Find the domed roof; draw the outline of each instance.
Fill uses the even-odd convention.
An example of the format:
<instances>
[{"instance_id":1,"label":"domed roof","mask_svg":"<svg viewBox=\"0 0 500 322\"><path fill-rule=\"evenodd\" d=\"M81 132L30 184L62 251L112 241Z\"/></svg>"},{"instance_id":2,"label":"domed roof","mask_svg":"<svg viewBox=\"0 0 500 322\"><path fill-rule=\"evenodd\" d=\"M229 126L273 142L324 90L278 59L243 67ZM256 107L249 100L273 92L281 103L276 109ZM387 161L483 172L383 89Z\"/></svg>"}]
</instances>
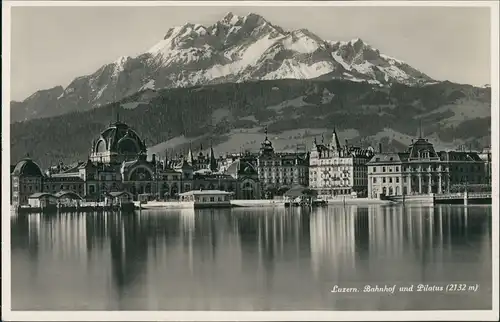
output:
<instances>
[{"instance_id":1,"label":"domed roof","mask_svg":"<svg viewBox=\"0 0 500 322\"><path fill-rule=\"evenodd\" d=\"M432 143L428 142L429 141L420 137L414 142L410 145L409 150L409 158L412 159L417 159L422 157L423 153L426 153L426 158L439 158L435 151Z\"/></svg>"},{"instance_id":2,"label":"domed roof","mask_svg":"<svg viewBox=\"0 0 500 322\"><path fill-rule=\"evenodd\" d=\"M43 176L42 172L40 168L34 161L29 158L25 158L17 163L12 173L13 175L20 176L38 176L42 177Z\"/></svg>"},{"instance_id":3,"label":"domed roof","mask_svg":"<svg viewBox=\"0 0 500 322\"><path fill-rule=\"evenodd\" d=\"M248 162L240 160L237 160L230 164L226 171L225 170L226 174L233 176L244 175L252 175L257 174L257 172L253 166L253 165Z\"/></svg>"},{"instance_id":4,"label":"domed roof","mask_svg":"<svg viewBox=\"0 0 500 322\"><path fill-rule=\"evenodd\" d=\"M144 142L140 138L135 131L130 128L127 124L119 122L115 122L102 132L94 147L94 152L107 152L105 151L116 152L122 154L138 154L146 152L146 147Z\"/></svg>"},{"instance_id":5,"label":"domed roof","mask_svg":"<svg viewBox=\"0 0 500 322\"><path fill-rule=\"evenodd\" d=\"M261 152L273 152L274 150L273 146L271 142L266 135L265 139L261 144Z\"/></svg>"},{"instance_id":6,"label":"domed roof","mask_svg":"<svg viewBox=\"0 0 500 322\"><path fill-rule=\"evenodd\" d=\"M261 153L268 152L273 152L274 150L274 149L271 142L268 138L268 131L266 126L265 131L265 138L263 142L261 144Z\"/></svg>"}]
</instances>

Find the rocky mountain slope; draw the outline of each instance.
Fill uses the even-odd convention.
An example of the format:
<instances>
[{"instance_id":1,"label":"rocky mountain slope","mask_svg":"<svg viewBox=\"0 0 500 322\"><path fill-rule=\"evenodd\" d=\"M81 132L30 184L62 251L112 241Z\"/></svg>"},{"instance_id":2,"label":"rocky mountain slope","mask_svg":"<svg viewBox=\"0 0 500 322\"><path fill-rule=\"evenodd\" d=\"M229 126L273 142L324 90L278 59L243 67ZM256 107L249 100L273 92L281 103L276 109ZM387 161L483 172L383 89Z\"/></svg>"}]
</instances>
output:
<instances>
[{"instance_id":1,"label":"rocky mountain slope","mask_svg":"<svg viewBox=\"0 0 500 322\"><path fill-rule=\"evenodd\" d=\"M165 149L173 149L170 153L186 153L190 142L194 148L203 145L205 150L213 140L215 153L236 152L242 149L257 149L263 138L263 127L267 126L271 134L271 138L278 150L295 150L298 143L310 147L315 135L320 141L322 133L327 139L335 125L343 140L348 139L350 143L376 147L381 141L385 150L404 149L415 137L421 123L426 137L440 149L456 148L461 143L476 149L489 144L491 127L491 89L444 82L417 87L400 84L383 87L373 84L339 80L269 80L265 81L221 84L159 90L146 89L127 97L116 103L85 111L79 111L44 119L35 119L11 124L11 162L15 163L28 153L42 165L47 166L60 160L67 162L87 159L91 144L115 117L118 111L121 120L131 125L146 142L150 153L164 154Z\"/></svg>"},{"instance_id":2,"label":"rocky mountain slope","mask_svg":"<svg viewBox=\"0 0 500 322\"><path fill-rule=\"evenodd\" d=\"M344 79L354 82L365 82L379 86L395 83L415 86L433 82L431 78L401 61L385 55L359 39L344 42L324 40L306 29L287 31L255 14L240 17L230 13L211 26L188 23L184 25L169 29L164 38L148 50L136 57L121 57L109 64L103 66L92 74L75 78L66 88L58 87L37 92L22 102L11 102L11 122L54 116L76 111L84 111L116 101L145 89L156 89L186 87L201 85L264 80L287 79L312 79L319 78L323 80Z\"/></svg>"}]
</instances>

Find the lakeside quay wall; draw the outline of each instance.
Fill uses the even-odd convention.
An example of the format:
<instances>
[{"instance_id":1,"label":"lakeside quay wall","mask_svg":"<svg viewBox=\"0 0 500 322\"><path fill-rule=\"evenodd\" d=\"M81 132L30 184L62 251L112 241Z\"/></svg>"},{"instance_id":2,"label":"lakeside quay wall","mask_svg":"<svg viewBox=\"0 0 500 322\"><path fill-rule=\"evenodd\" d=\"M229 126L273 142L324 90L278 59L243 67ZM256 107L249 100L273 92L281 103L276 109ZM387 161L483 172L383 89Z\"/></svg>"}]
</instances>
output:
<instances>
[{"instance_id":1,"label":"lakeside quay wall","mask_svg":"<svg viewBox=\"0 0 500 322\"><path fill-rule=\"evenodd\" d=\"M330 205L344 205L342 204L349 205L384 205L395 204L395 202L389 200L385 200L368 198L337 198L333 199L328 199L326 200L329 206Z\"/></svg>"},{"instance_id":2,"label":"lakeside quay wall","mask_svg":"<svg viewBox=\"0 0 500 322\"><path fill-rule=\"evenodd\" d=\"M144 204L140 204L137 200L134 204L135 209L141 209L145 210L152 209L193 209L193 202L171 201L150 201ZM274 200L263 199L259 200L231 200L231 206L236 208L239 207L252 208L275 207L284 207L284 200ZM328 205L382 205L393 204L396 202L386 200L363 198L346 198L345 200L341 198L327 200ZM77 212L118 210L111 207L105 207L99 204L92 207L85 207L62 209L59 211L68 212ZM42 210L37 208L23 208L21 211L11 206L11 213L15 214L19 212L30 213L42 212Z\"/></svg>"},{"instance_id":3,"label":"lakeside quay wall","mask_svg":"<svg viewBox=\"0 0 500 322\"><path fill-rule=\"evenodd\" d=\"M331 199L327 200L328 205L381 205L394 204L394 201L376 199L362 198L346 198L345 200L341 198ZM245 207L249 208L256 207L284 207L284 200L260 199L258 200L230 200L232 207ZM171 209L182 209L193 208L193 204L189 202L169 201L165 202L157 201L152 201L141 205L141 209L156 209L160 208ZM139 203L137 201L135 206L139 207Z\"/></svg>"}]
</instances>

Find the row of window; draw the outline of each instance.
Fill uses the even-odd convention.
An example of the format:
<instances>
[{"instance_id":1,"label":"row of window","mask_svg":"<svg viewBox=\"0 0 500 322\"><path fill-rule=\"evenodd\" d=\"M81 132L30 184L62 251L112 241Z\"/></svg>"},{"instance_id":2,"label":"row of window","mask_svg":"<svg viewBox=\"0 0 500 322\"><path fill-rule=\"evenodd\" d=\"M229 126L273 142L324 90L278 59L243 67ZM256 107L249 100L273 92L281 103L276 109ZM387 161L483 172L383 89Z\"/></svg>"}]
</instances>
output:
<instances>
[{"instance_id":1,"label":"row of window","mask_svg":"<svg viewBox=\"0 0 500 322\"><path fill-rule=\"evenodd\" d=\"M433 165L431 166L420 166L422 167L414 166L402 167L403 171L409 171L413 172L422 171L451 171L464 172L468 172L481 171L481 165L457 166L453 166L449 167L443 166ZM380 168L382 172L393 172L393 167L386 167L384 166ZM379 170L377 166L372 167L372 172L375 173ZM395 172L399 172L399 166L395 166Z\"/></svg>"},{"instance_id":2,"label":"row of window","mask_svg":"<svg viewBox=\"0 0 500 322\"><path fill-rule=\"evenodd\" d=\"M393 183L393 179L395 179L394 181L397 183L401 182L399 177L392 178L394 177L385 178L387 177L381 177L382 183L387 183L385 182ZM377 178L373 177L372 180L373 183L377 183ZM405 176L403 179L404 183L408 182L407 181L407 179Z\"/></svg>"},{"instance_id":3,"label":"row of window","mask_svg":"<svg viewBox=\"0 0 500 322\"><path fill-rule=\"evenodd\" d=\"M261 179L270 178L295 178L295 179L300 177L297 175L286 176L282 175L278 175L272 174L274 175L265 174L261 174L260 177ZM304 176L300 176L301 178Z\"/></svg>"},{"instance_id":4,"label":"row of window","mask_svg":"<svg viewBox=\"0 0 500 322\"><path fill-rule=\"evenodd\" d=\"M259 166L276 166L280 167L285 166L291 166L295 165L295 161L261 161L260 163L259 161Z\"/></svg>"},{"instance_id":5,"label":"row of window","mask_svg":"<svg viewBox=\"0 0 500 322\"><path fill-rule=\"evenodd\" d=\"M215 202L217 200L218 202L225 201L229 201L229 197L228 196L220 197L222 196L216 197L200 197L196 196L195 199L197 201L206 202L210 201L211 202Z\"/></svg>"},{"instance_id":6,"label":"row of window","mask_svg":"<svg viewBox=\"0 0 500 322\"><path fill-rule=\"evenodd\" d=\"M349 164L352 165L353 163L351 158L346 158L344 159L320 159L319 162L312 162L310 163L324 165L345 165Z\"/></svg>"},{"instance_id":7,"label":"row of window","mask_svg":"<svg viewBox=\"0 0 500 322\"><path fill-rule=\"evenodd\" d=\"M377 167L373 167L372 170L373 173L376 173L377 171ZM392 167L388 167L388 172L393 172L393 168ZM399 166L396 166L395 168L395 172L399 172ZM386 167L382 167L382 172L386 173Z\"/></svg>"},{"instance_id":8,"label":"row of window","mask_svg":"<svg viewBox=\"0 0 500 322\"><path fill-rule=\"evenodd\" d=\"M262 171L273 171L288 172L296 172L303 169L299 169L295 167L281 167L275 168L267 167L263 167L259 169Z\"/></svg>"}]
</instances>

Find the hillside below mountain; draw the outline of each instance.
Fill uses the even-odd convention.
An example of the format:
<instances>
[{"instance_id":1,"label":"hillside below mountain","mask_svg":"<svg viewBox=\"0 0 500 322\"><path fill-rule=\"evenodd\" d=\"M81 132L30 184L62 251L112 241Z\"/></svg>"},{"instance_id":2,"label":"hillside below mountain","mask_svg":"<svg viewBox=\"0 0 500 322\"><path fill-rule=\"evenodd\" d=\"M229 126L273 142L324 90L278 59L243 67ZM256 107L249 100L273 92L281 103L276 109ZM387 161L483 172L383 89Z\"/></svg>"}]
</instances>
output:
<instances>
[{"instance_id":1,"label":"hillside below mountain","mask_svg":"<svg viewBox=\"0 0 500 322\"><path fill-rule=\"evenodd\" d=\"M212 141L216 154L252 149L256 150L264 138L263 129L267 125L271 139L278 150L296 150L302 143L309 149L315 136L320 141L322 133L327 139L335 126L342 140L348 139L350 144L377 147L380 141L385 150L399 150L405 148L417 134L420 123L425 137L439 149L453 149L460 145L466 145L476 149L490 144L491 120L491 89L445 82L418 87L396 84L386 88L373 84L339 80L271 80L264 81L222 84L160 90L146 89L125 98L118 102L90 110L74 112L54 117L11 124L11 162L15 163L28 153L44 167L59 161L70 162L87 159L93 141L119 114L120 120L129 124L146 141L150 152L164 155L165 149L170 149L170 153L186 153L190 144L194 147L203 146L206 150Z\"/></svg>"},{"instance_id":2,"label":"hillside below mountain","mask_svg":"<svg viewBox=\"0 0 500 322\"><path fill-rule=\"evenodd\" d=\"M120 57L115 61L103 66L91 74L75 78L66 88L58 87L37 92L22 102L11 102L11 122L54 116L77 111L84 111L111 103L145 89L153 89L178 88L212 84L284 79L312 79L319 78L323 80L342 79L382 86L386 86L395 83L414 86L435 82L428 76L401 61L383 54L360 39L348 41L336 41L324 40L306 29L287 31L257 15L237 16L229 13L210 27L190 23L169 29L162 40L137 57Z\"/></svg>"}]
</instances>

